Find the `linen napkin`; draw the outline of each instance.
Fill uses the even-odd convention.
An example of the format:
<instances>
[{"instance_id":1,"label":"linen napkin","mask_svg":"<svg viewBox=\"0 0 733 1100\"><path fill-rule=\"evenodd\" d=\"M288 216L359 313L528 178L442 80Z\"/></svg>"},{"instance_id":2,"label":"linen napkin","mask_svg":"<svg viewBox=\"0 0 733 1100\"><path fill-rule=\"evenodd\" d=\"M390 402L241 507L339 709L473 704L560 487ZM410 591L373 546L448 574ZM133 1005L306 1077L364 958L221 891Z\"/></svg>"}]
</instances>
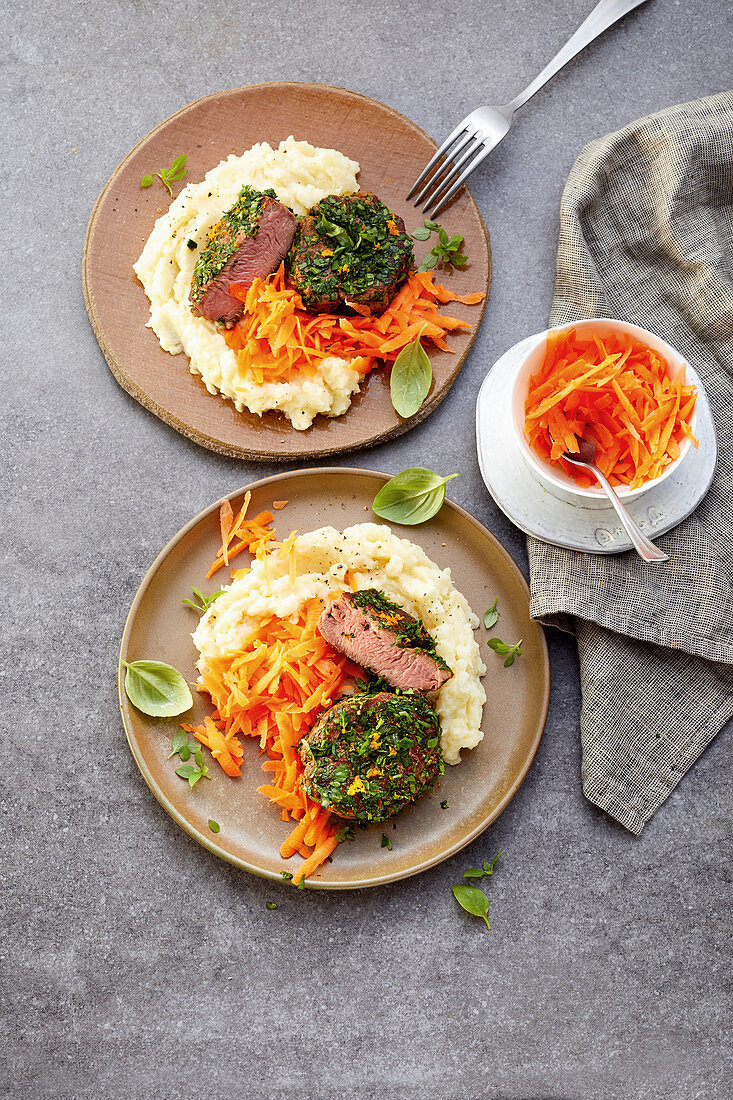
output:
<instances>
[{"instance_id":1,"label":"linen napkin","mask_svg":"<svg viewBox=\"0 0 733 1100\"><path fill-rule=\"evenodd\" d=\"M556 285L550 323L555 325L595 315L620 318L654 331L680 350L701 376L710 401L718 439L718 467L712 487L692 515L672 531L654 541L671 556L669 562L648 566L632 552L605 556L582 554L528 539L533 618L576 633L581 667L582 707L583 787L586 797L637 835L733 713L733 242L733 93L724 93L662 111L587 145L572 169L562 198Z\"/></svg>"}]
</instances>

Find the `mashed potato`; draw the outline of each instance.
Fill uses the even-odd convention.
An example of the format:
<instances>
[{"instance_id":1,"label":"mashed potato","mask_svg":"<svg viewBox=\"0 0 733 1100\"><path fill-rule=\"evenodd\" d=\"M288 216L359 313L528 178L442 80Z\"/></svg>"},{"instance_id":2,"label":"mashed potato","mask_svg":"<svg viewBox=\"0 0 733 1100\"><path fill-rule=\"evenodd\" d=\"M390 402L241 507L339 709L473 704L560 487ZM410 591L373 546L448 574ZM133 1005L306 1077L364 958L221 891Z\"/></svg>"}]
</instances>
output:
<instances>
[{"instance_id":1,"label":"mashed potato","mask_svg":"<svg viewBox=\"0 0 733 1100\"><path fill-rule=\"evenodd\" d=\"M318 376L296 377L287 382L259 384L245 378L239 368L236 355L229 349L216 325L192 314L188 297L196 259L205 242L209 230L234 203L245 183L257 189L274 188L280 200L300 216L327 194L346 194L359 190L356 181L359 165L336 150L316 148L291 136L274 151L266 142L256 145L240 156L232 155L209 171L202 182L187 185L156 224L134 268L150 301L150 326L166 351L174 355L184 352L189 358L191 373L200 375L210 393L230 398L240 412L246 407L256 415L275 408L285 414L297 429L307 429L317 414L337 416L345 412L363 377L347 360L334 357L323 360ZM188 239L197 242L197 250L188 248Z\"/></svg>"},{"instance_id":2,"label":"mashed potato","mask_svg":"<svg viewBox=\"0 0 733 1100\"><path fill-rule=\"evenodd\" d=\"M253 563L251 569L232 583L203 616L192 638L201 655L197 667L203 672L210 658L233 655L242 650L261 619L275 615L283 619L297 614L309 598L325 600L330 594L351 587L343 580L347 571L354 588L377 588L411 614L421 619L436 641L436 649L455 674L438 691L434 705L442 724L442 747L446 763L460 763L460 750L475 747L484 736L480 728L485 693L479 678L486 672L473 633L480 623L462 594L453 585L449 569L440 570L415 543L395 536L388 527L367 522L339 531L329 526L297 536L295 543L296 581L291 582L288 554L276 550Z\"/></svg>"}]
</instances>

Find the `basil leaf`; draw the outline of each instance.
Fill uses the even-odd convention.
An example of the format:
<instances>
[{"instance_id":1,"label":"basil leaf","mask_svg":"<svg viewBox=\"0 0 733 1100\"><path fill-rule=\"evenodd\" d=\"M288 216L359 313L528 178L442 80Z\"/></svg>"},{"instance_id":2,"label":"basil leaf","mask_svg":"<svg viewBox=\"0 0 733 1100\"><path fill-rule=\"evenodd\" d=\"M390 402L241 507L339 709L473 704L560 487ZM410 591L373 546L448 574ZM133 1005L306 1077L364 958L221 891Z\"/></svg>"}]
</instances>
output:
<instances>
[{"instance_id":1,"label":"basil leaf","mask_svg":"<svg viewBox=\"0 0 733 1100\"><path fill-rule=\"evenodd\" d=\"M449 241L447 233L442 227L439 227L437 231L438 231L438 235L440 244L444 247L449 247Z\"/></svg>"},{"instance_id":2,"label":"basil leaf","mask_svg":"<svg viewBox=\"0 0 733 1100\"><path fill-rule=\"evenodd\" d=\"M189 780L190 778L198 773L199 769L189 764L184 764L175 769L175 773L184 779Z\"/></svg>"},{"instance_id":3,"label":"basil leaf","mask_svg":"<svg viewBox=\"0 0 733 1100\"><path fill-rule=\"evenodd\" d=\"M439 224L427 218L424 223L425 227L432 231L438 232L440 228Z\"/></svg>"},{"instance_id":4,"label":"basil leaf","mask_svg":"<svg viewBox=\"0 0 733 1100\"><path fill-rule=\"evenodd\" d=\"M433 250L428 253L418 269L418 272L425 272L433 269L438 260L437 251Z\"/></svg>"},{"instance_id":5,"label":"basil leaf","mask_svg":"<svg viewBox=\"0 0 733 1100\"><path fill-rule=\"evenodd\" d=\"M284 881L288 881L292 880L293 876L293 874L289 872L285 871L284 871L280 873L283 880Z\"/></svg>"},{"instance_id":6,"label":"basil leaf","mask_svg":"<svg viewBox=\"0 0 733 1100\"><path fill-rule=\"evenodd\" d=\"M445 497L445 486L448 480L458 476L454 474L443 477L426 468L417 467L404 470L388 481L379 491L375 497L372 506L373 512L381 518L403 525L416 525L425 522L437 514L443 504Z\"/></svg>"},{"instance_id":7,"label":"basil leaf","mask_svg":"<svg viewBox=\"0 0 733 1100\"><path fill-rule=\"evenodd\" d=\"M277 903L271 901L267 901L269 902L266 902L266 909L271 911L277 909Z\"/></svg>"},{"instance_id":8,"label":"basil leaf","mask_svg":"<svg viewBox=\"0 0 733 1100\"><path fill-rule=\"evenodd\" d=\"M452 886L453 895L464 910L473 916L479 917L484 920L488 928L492 928L488 919L489 900L483 891L477 887L465 885Z\"/></svg>"},{"instance_id":9,"label":"basil leaf","mask_svg":"<svg viewBox=\"0 0 733 1100\"><path fill-rule=\"evenodd\" d=\"M387 847L391 852L393 845L392 840L384 834L382 834L381 839L381 848Z\"/></svg>"},{"instance_id":10,"label":"basil leaf","mask_svg":"<svg viewBox=\"0 0 733 1100\"><path fill-rule=\"evenodd\" d=\"M464 878L482 878L484 875L484 871L479 868L469 868L466 872L462 873Z\"/></svg>"},{"instance_id":11,"label":"basil leaf","mask_svg":"<svg viewBox=\"0 0 733 1100\"><path fill-rule=\"evenodd\" d=\"M467 263L468 257L461 253L456 252L451 255L450 259L450 263L458 267L463 267Z\"/></svg>"},{"instance_id":12,"label":"basil leaf","mask_svg":"<svg viewBox=\"0 0 733 1100\"><path fill-rule=\"evenodd\" d=\"M426 224L424 228L420 228L415 231L412 235L413 239L421 241L425 241L429 238L431 233L431 229ZM152 177L151 180L152 183Z\"/></svg>"},{"instance_id":13,"label":"basil leaf","mask_svg":"<svg viewBox=\"0 0 733 1100\"><path fill-rule=\"evenodd\" d=\"M202 750L200 748L196 748L194 755L194 759L197 766L200 768L204 767L205 762Z\"/></svg>"},{"instance_id":14,"label":"basil leaf","mask_svg":"<svg viewBox=\"0 0 733 1100\"><path fill-rule=\"evenodd\" d=\"M408 418L414 415L422 405L429 391L432 380L432 370L429 357L425 351L418 336L415 340L405 346L398 354L392 367L390 378L390 392L393 406L401 417Z\"/></svg>"},{"instance_id":15,"label":"basil leaf","mask_svg":"<svg viewBox=\"0 0 733 1100\"><path fill-rule=\"evenodd\" d=\"M509 667L514 664L515 656L514 651L509 654L504 662L504 667Z\"/></svg>"},{"instance_id":16,"label":"basil leaf","mask_svg":"<svg viewBox=\"0 0 733 1100\"><path fill-rule=\"evenodd\" d=\"M187 743L180 748L179 753L180 759L185 762L190 758L191 754L191 746Z\"/></svg>"},{"instance_id":17,"label":"basil leaf","mask_svg":"<svg viewBox=\"0 0 733 1100\"><path fill-rule=\"evenodd\" d=\"M184 746L187 746L188 736L185 731L180 731L172 738L172 750L167 759L169 759L173 756L181 751Z\"/></svg>"},{"instance_id":18,"label":"basil leaf","mask_svg":"<svg viewBox=\"0 0 733 1100\"><path fill-rule=\"evenodd\" d=\"M143 713L157 717L168 717L178 715L190 709L193 704L192 695L182 674L170 665L157 661L143 660L130 663L122 662L127 671L125 679L125 691L131 702Z\"/></svg>"},{"instance_id":19,"label":"basil leaf","mask_svg":"<svg viewBox=\"0 0 733 1100\"><path fill-rule=\"evenodd\" d=\"M489 609L484 614L483 619L483 623L486 629L490 629L498 620L498 613L497 609L498 597Z\"/></svg>"},{"instance_id":20,"label":"basil leaf","mask_svg":"<svg viewBox=\"0 0 733 1100\"><path fill-rule=\"evenodd\" d=\"M454 252L457 251L461 244L462 244L464 240L463 236L455 235L448 240L446 247L448 251Z\"/></svg>"},{"instance_id":21,"label":"basil leaf","mask_svg":"<svg viewBox=\"0 0 733 1100\"><path fill-rule=\"evenodd\" d=\"M154 182L154 178L152 174L145 174L142 178L140 185L141 189L149 188L152 184Z\"/></svg>"},{"instance_id":22,"label":"basil leaf","mask_svg":"<svg viewBox=\"0 0 733 1100\"><path fill-rule=\"evenodd\" d=\"M216 834L220 832L220 827L219 823L212 819L209 819L208 823L211 831Z\"/></svg>"},{"instance_id":23,"label":"basil leaf","mask_svg":"<svg viewBox=\"0 0 733 1100\"><path fill-rule=\"evenodd\" d=\"M492 650L498 654L503 655L509 653L511 647L499 639L497 638L490 638L487 643Z\"/></svg>"}]
</instances>

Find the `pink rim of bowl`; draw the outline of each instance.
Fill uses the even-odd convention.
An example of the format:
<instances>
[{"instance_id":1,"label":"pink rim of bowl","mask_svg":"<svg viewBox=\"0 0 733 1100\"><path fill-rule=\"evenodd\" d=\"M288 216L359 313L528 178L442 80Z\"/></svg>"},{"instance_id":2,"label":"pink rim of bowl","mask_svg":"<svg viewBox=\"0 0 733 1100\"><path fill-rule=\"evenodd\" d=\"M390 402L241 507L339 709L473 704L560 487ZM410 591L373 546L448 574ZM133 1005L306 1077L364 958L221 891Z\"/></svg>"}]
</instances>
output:
<instances>
[{"instance_id":1,"label":"pink rim of bowl","mask_svg":"<svg viewBox=\"0 0 733 1100\"><path fill-rule=\"evenodd\" d=\"M601 486L581 487L557 465L545 461L530 447L524 432L525 406L530 378L539 368L544 357L547 337L550 331L567 331L574 328L581 333L589 329L602 337L621 332L630 336L659 354L666 360L669 375L673 380L686 371L687 362L681 354L664 340L651 332L633 324L611 318L592 318L549 329L539 335L525 356L515 378L512 396L512 414L514 431L524 458L532 470L546 487L558 491L563 497L582 498L587 502L606 500ZM636 499L658 485L677 469L684 460L691 446L691 441L686 437L680 444L680 453L676 460L669 464L658 478L650 480L634 489L623 486L613 486L619 497L626 500ZM695 407L689 422L691 430L695 432L697 411Z\"/></svg>"}]
</instances>

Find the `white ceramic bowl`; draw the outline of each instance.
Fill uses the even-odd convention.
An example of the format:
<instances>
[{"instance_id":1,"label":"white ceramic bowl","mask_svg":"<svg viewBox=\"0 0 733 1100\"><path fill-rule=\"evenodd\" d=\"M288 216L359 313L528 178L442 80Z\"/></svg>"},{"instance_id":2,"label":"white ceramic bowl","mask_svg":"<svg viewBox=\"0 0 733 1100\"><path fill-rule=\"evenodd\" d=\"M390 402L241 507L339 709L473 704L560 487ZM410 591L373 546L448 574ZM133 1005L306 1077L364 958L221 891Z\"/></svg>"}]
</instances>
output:
<instances>
[{"instance_id":1,"label":"white ceramic bowl","mask_svg":"<svg viewBox=\"0 0 733 1100\"><path fill-rule=\"evenodd\" d=\"M580 333L588 329L598 334L601 339L613 333L625 333L656 352L666 360L669 377L674 380L680 373L684 374L687 364L681 354L664 340L645 329L623 321L605 318L592 318L557 327L539 334L527 353L517 372L512 392L512 416L514 432L523 457L540 481L557 495L569 500L583 498L584 503L603 502L607 500L602 489L596 485L585 488L578 485L562 468L543 459L530 447L524 431L525 417L525 404L528 393L530 377L537 372L544 358L548 333L552 331L565 331L574 328ZM690 449L691 441L686 437L680 444L680 453L677 459L666 467L660 476L634 489L623 486L614 486L619 497L625 500L637 499L664 480L681 465ZM691 431L695 431L697 410L694 408L690 423Z\"/></svg>"}]
</instances>

